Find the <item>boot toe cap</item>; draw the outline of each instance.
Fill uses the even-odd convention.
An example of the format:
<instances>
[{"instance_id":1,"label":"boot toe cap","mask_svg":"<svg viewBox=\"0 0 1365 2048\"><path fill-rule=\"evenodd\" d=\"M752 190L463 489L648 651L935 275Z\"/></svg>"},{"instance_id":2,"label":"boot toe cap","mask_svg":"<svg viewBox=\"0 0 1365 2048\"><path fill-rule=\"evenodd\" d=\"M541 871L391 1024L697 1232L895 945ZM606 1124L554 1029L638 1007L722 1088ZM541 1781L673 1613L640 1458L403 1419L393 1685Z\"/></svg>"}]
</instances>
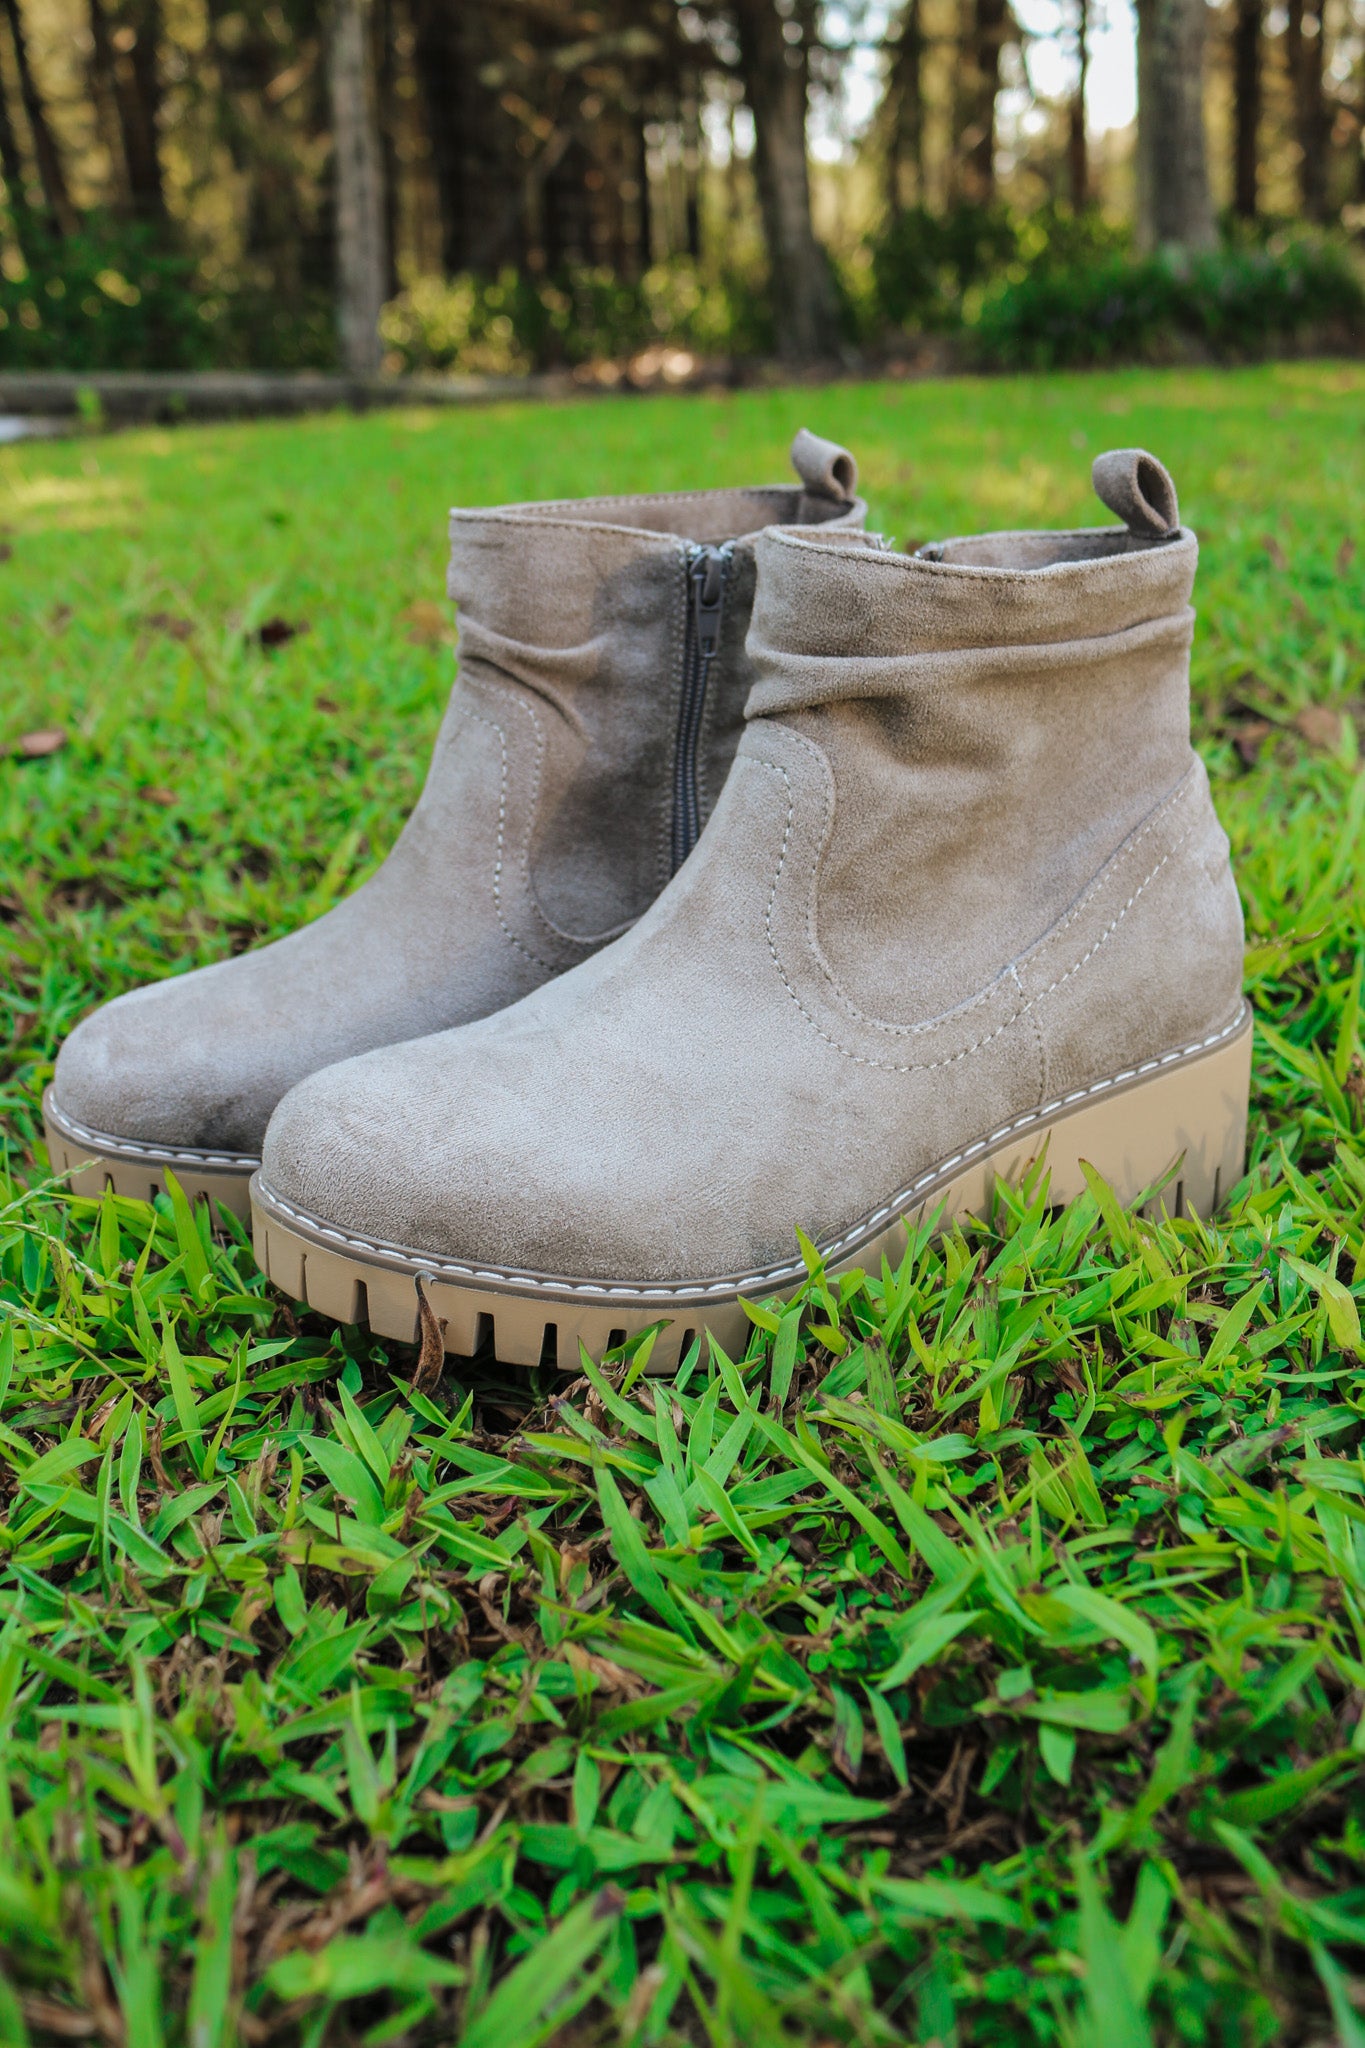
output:
<instances>
[{"instance_id":1,"label":"boot toe cap","mask_svg":"<svg viewBox=\"0 0 1365 2048\"><path fill-rule=\"evenodd\" d=\"M200 974L191 974L127 993L101 1006L77 1026L59 1051L52 1092L59 1115L96 1133L137 1144L256 1157L271 1103L261 1099L248 1047L238 1048Z\"/></svg>"},{"instance_id":2,"label":"boot toe cap","mask_svg":"<svg viewBox=\"0 0 1365 2048\"><path fill-rule=\"evenodd\" d=\"M461 1033L458 1051L440 1037L361 1056L312 1076L289 1092L271 1119L264 1146L262 1178L269 1196L360 1242L440 1262L573 1282L643 1284L717 1272L716 1260L735 1251L734 1220L720 1203L671 1199L658 1160L666 1137L651 1129L629 1087L611 1105L568 1068L554 1033L535 1046L498 1044L476 1025Z\"/></svg>"}]
</instances>

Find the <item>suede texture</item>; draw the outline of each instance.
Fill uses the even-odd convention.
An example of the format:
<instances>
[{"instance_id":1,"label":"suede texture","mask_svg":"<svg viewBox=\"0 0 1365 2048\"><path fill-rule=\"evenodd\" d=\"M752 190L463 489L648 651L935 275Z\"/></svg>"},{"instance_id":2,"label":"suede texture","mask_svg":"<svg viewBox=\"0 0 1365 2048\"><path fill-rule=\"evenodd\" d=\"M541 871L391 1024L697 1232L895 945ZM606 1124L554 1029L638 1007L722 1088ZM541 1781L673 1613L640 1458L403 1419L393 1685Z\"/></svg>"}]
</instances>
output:
<instances>
[{"instance_id":1,"label":"suede texture","mask_svg":"<svg viewBox=\"0 0 1365 2048\"><path fill-rule=\"evenodd\" d=\"M691 545L734 543L721 648L710 675L697 778L705 818L737 748L753 674L744 646L753 586L752 532L777 518L800 527L861 525L855 466L847 452L804 431L793 446L796 485L453 512L449 589L459 606L459 672L420 799L390 854L371 879L322 918L270 946L115 998L79 1025L58 1055L54 1092L59 1111L101 1134L179 1149L258 1156L268 1118L285 1092L315 1070L395 1041L443 1030L501 1009L583 960L632 923L667 883Z\"/></svg>"},{"instance_id":2,"label":"suede texture","mask_svg":"<svg viewBox=\"0 0 1365 2048\"><path fill-rule=\"evenodd\" d=\"M269 1126L262 1175L267 1192L365 1243L556 1280L630 1286L754 1284L790 1263L796 1222L828 1245L888 1210L924 1171L1053 1097L1192 1044L1235 1020L1241 998L1242 916L1203 769L1189 746L1187 669L1196 542L1186 530L1159 536L1133 500L1121 533L987 537L909 557L785 530L758 539L748 728L698 851L628 934L496 1018L349 1061L290 1092Z\"/></svg>"}]
</instances>

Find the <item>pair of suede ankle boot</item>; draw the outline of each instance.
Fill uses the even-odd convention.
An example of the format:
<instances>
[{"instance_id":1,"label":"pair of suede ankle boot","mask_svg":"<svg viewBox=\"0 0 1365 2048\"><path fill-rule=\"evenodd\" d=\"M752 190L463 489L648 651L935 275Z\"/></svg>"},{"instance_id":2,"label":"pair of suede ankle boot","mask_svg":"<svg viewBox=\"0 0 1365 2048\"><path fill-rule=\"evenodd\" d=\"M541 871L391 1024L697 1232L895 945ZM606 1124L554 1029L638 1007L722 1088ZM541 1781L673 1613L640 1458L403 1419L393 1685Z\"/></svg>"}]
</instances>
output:
<instances>
[{"instance_id":1,"label":"pair of suede ankle boot","mask_svg":"<svg viewBox=\"0 0 1365 2048\"><path fill-rule=\"evenodd\" d=\"M79 1191L154 1195L169 1168L187 1190L253 1216L258 1257L275 1284L326 1313L411 1341L426 1299L451 1351L565 1365L658 1324L651 1365L666 1368L696 1332L742 1342L746 1299L778 1295L803 1276L793 1226L802 1225L834 1271L893 1256L918 1218L971 1212L1045 1154L1055 1201L1082 1191L1087 1160L1130 1202L1164 1180L1169 1203L1208 1211L1242 1171L1250 1054L1239 903L1203 768L1190 747L1188 671L1196 549L1162 465L1140 450L1100 456L1094 485L1119 526L948 539L905 556L865 531L852 456L804 431L792 447L797 485L454 512L449 590L459 605L459 674L423 793L394 849L369 882L315 923L259 951L124 995L87 1018L63 1047L45 1104L50 1158Z\"/></svg>"}]
</instances>

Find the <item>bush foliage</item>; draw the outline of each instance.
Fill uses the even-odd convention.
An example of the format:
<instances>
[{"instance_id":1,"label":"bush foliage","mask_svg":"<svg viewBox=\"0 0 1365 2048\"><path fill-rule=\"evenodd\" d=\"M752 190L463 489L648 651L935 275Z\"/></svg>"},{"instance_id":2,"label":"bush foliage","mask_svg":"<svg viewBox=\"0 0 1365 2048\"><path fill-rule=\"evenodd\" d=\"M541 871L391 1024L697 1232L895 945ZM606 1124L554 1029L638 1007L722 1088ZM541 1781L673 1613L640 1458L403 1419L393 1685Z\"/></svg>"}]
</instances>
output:
<instances>
[{"instance_id":1,"label":"bush foliage","mask_svg":"<svg viewBox=\"0 0 1365 2048\"><path fill-rule=\"evenodd\" d=\"M919 206L898 212L872 242L871 253L877 308L884 322L907 329L950 330L969 318L984 289L1001 280L1052 277L1126 255L1130 239L1128 230L1093 210L1078 214L1051 202L1027 215L1001 204L964 204L939 215Z\"/></svg>"},{"instance_id":2,"label":"bush foliage","mask_svg":"<svg viewBox=\"0 0 1365 2048\"><path fill-rule=\"evenodd\" d=\"M1097 260L1031 268L986 297L971 332L980 361L991 366L1015 369L1093 366L1112 361L1170 359L1198 343L1220 357L1258 355L1294 340L1341 346L1365 334L1365 284L1346 250L1329 240L1304 238L1276 242L1267 247L1229 246L1193 257L1170 252L1139 259L1117 252Z\"/></svg>"},{"instance_id":3,"label":"bush foliage","mask_svg":"<svg viewBox=\"0 0 1365 2048\"><path fill-rule=\"evenodd\" d=\"M313 291L297 306L285 307L249 280L227 279L206 283L195 254L171 245L151 225L91 214L73 236L62 238L33 215L24 218L0 261L0 368L15 370L198 370L217 367L330 368L336 358L332 311L327 294Z\"/></svg>"},{"instance_id":4,"label":"bush foliage","mask_svg":"<svg viewBox=\"0 0 1365 2048\"><path fill-rule=\"evenodd\" d=\"M623 280L604 268L578 267L556 280L538 280L509 271L490 281L467 275L417 280L387 307L381 327L391 368L507 375L633 356L649 348L668 345L708 353L758 354L772 348L771 320L757 284L736 276L712 277L686 258L653 267L638 281Z\"/></svg>"},{"instance_id":5,"label":"bush foliage","mask_svg":"<svg viewBox=\"0 0 1365 2048\"><path fill-rule=\"evenodd\" d=\"M913 207L897 214L834 279L848 342L877 351L898 334L955 337L964 361L1008 369L1091 366L1113 361L1173 360L1199 353L1247 357L1305 344L1350 348L1365 334L1365 287L1358 264L1344 243L1279 227L1257 240L1230 226L1224 247L1199 257L1133 255L1128 230L1100 215L1050 202L1026 215L1002 204L958 206L941 215ZM167 246L147 226L91 215L76 236L63 240L31 218L0 261L0 367L81 370L335 367L336 344L331 303L318 287L285 305L244 277L203 276L192 253ZM774 348L771 317L761 274L674 258L633 281L584 265L549 279L516 274L412 279L385 309L382 330L389 371L507 375L626 359L669 347L709 358L762 356Z\"/></svg>"},{"instance_id":6,"label":"bush foliage","mask_svg":"<svg viewBox=\"0 0 1365 2048\"><path fill-rule=\"evenodd\" d=\"M0 275L0 361L6 368L30 370L71 368L134 369L150 365L178 369L205 368L215 360L215 340L202 294L196 289L194 259L182 253L168 253L145 224L125 224L97 217L89 219L75 236L62 238L36 219L23 223L21 259L16 245Z\"/></svg>"}]
</instances>

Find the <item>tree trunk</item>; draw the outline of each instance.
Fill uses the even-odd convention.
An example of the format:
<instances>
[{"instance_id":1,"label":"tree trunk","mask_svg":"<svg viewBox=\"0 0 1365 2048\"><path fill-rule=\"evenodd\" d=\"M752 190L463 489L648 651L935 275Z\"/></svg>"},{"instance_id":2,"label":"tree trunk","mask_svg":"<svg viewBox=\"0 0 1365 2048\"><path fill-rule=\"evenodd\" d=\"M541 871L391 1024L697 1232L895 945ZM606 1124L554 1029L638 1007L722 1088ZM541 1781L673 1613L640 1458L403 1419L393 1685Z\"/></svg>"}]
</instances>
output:
<instances>
[{"instance_id":1,"label":"tree trunk","mask_svg":"<svg viewBox=\"0 0 1365 2048\"><path fill-rule=\"evenodd\" d=\"M961 188L964 196L977 203L989 203L995 193L996 113L1002 48L1009 35L1008 0L976 0L970 27L970 50L964 67L968 118L960 138L962 151Z\"/></svg>"},{"instance_id":2,"label":"tree trunk","mask_svg":"<svg viewBox=\"0 0 1365 2048\"><path fill-rule=\"evenodd\" d=\"M737 143L737 126L736 117L740 107L733 96L727 100L727 155L725 184L727 221L732 236L736 233L743 216L743 181L740 156ZM645 157L643 140L641 149L642 165Z\"/></svg>"},{"instance_id":3,"label":"tree trunk","mask_svg":"<svg viewBox=\"0 0 1365 2048\"><path fill-rule=\"evenodd\" d=\"M120 212L128 211L131 199L115 83L115 61L106 14L101 0L88 0L91 52L88 68L89 89L98 134L109 161L113 202Z\"/></svg>"},{"instance_id":4,"label":"tree trunk","mask_svg":"<svg viewBox=\"0 0 1365 2048\"><path fill-rule=\"evenodd\" d=\"M1068 177L1071 203L1074 211L1080 213L1088 205L1090 197L1086 117L1086 100L1089 59L1089 0L1078 0L1077 35L1078 74L1076 88L1069 108L1068 141Z\"/></svg>"},{"instance_id":5,"label":"tree trunk","mask_svg":"<svg viewBox=\"0 0 1365 2048\"><path fill-rule=\"evenodd\" d=\"M1322 6L1305 6L1304 0L1288 0L1286 31L1286 56L1293 98L1295 131L1299 149L1299 195L1302 212L1310 220L1321 222L1327 218L1327 156L1328 134L1324 89L1324 27Z\"/></svg>"},{"instance_id":6,"label":"tree trunk","mask_svg":"<svg viewBox=\"0 0 1365 2048\"><path fill-rule=\"evenodd\" d=\"M638 187L638 241L641 270L648 270L656 262L657 246L653 216L652 192L646 131L648 112L641 106L632 121L631 140L635 158L635 181Z\"/></svg>"},{"instance_id":7,"label":"tree trunk","mask_svg":"<svg viewBox=\"0 0 1365 2048\"><path fill-rule=\"evenodd\" d=\"M1196 250L1216 247L1217 232L1208 180L1203 101L1206 0L1138 0L1138 224L1140 245L1147 249L1175 246Z\"/></svg>"},{"instance_id":8,"label":"tree trunk","mask_svg":"<svg viewBox=\"0 0 1365 2048\"><path fill-rule=\"evenodd\" d=\"M377 322L384 303L387 275L380 147L376 123L365 0L335 0L330 25L329 76L333 126L338 293L338 322L344 368L352 375L366 376L378 373L382 354Z\"/></svg>"},{"instance_id":9,"label":"tree trunk","mask_svg":"<svg viewBox=\"0 0 1365 2048\"><path fill-rule=\"evenodd\" d=\"M1233 39L1234 114L1233 164L1234 208L1240 218L1254 222L1259 212L1258 173L1258 150L1262 103L1262 20L1263 0L1237 0Z\"/></svg>"},{"instance_id":10,"label":"tree trunk","mask_svg":"<svg viewBox=\"0 0 1365 2048\"><path fill-rule=\"evenodd\" d=\"M397 10L392 0L375 0L370 26L379 138L385 260L385 299L395 296L398 290L397 256L400 230L398 206L401 174L398 151L398 141L401 107L397 90Z\"/></svg>"},{"instance_id":11,"label":"tree trunk","mask_svg":"<svg viewBox=\"0 0 1365 2048\"><path fill-rule=\"evenodd\" d=\"M892 58L888 94L891 104L891 128L888 141L887 202L892 215L908 203L904 173L909 168L913 202L924 204L924 112L923 62L925 41L919 0L908 0L902 18L900 34Z\"/></svg>"},{"instance_id":12,"label":"tree trunk","mask_svg":"<svg viewBox=\"0 0 1365 2048\"><path fill-rule=\"evenodd\" d=\"M131 210L136 218L157 223L164 221L166 212L158 146L161 99L158 58L161 24L158 0L127 0L109 40L113 53L111 76L126 169ZM92 33L100 0L91 0Z\"/></svg>"},{"instance_id":13,"label":"tree trunk","mask_svg":"<svg viewBox=\"0 0 1365 2048\"><path fill-rule=\"evenodd\" d=\"M431 166L440 213L442 269L450 276L465 268L465 200L460 124L458 114L461 73L457 43L460 22L436 0L413 0L414 62L425 115Z\"/></svg>"},{"instance_id":14,"label":"tree trunk","mask_svg":"<svg viewBox=\"0 0 1365 2048\"><path fill-rule=\"evenodd\" d=\"M55 229L62 235L73 234L77 225L77 216L70 198L59 148L48 121L41 93L31 67L24 27L17 0L3 0L4 12L10 29L22 102L27 119L46 210Z\"/></svg>"},{"instance_id":15,"label":"tree trunk","mask_svg":"<svg viewBox=\"0 0 1365 2048\"><path fill-rule=\"evenodd\" d=\"M839 348L838 316L827 256L814 235L806 147L807 81L803 57L784 37L784 19L771 0L734 0L745 95L755 123L754 168L769 264L769 287L778 355L792 365L828 360Z\"/></svg>"},{"instance_id":16,"label":"tree trunk","mask_svg":"<svg viewBox=\"0 0 1365 2048\"><path fill-rule=\"evenodd\" d=\"M8 96L3 77L0 72L0 173L4 180L7 209L14 234L23 247L22 231L28 212L23 161L12 119Z\"/></svg>"},{"instance_id":17,"label":"tree trunk","mask_svg":"<svg viewBox=\"0 0 1365 2048\"><path fill-rule=\"evenodd\" d=\"M693 262L700 262L702 255L702 239L700 185L702 157L702 131L700 113L700 80L693 76L686 81L681 107L683 134L683 220L685 253Z\"/></svg>"}]
</instances>

